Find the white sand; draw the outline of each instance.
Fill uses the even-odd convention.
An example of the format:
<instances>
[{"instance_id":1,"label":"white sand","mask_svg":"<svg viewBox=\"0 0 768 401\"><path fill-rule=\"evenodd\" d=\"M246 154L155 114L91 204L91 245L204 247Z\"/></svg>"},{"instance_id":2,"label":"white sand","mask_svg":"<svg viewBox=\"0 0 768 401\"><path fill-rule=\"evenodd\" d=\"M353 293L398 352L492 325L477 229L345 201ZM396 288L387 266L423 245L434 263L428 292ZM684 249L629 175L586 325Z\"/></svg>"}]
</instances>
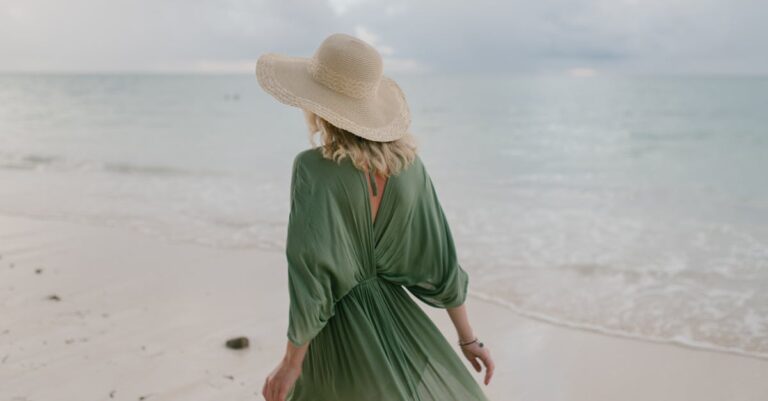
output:
<instances>
[{"instance_id":1,"label":"white sand","mask_svg":"<svg viewBox=\"0 0 768 401\"><path fill-rule=\"evenodd\" d=\"M283 253L223 250L167 242L119 228L92 227L69 222L47 222L15 217L0 217L0 400L56 401L119 400L259 400L263 379L281 357L286 342L287 302L285 263ZM497 363L496 377L486 391L494 401L615 400L768 401L768 361L764 360L606 336L554 326L520 317L505 309L471 297L467 303L476 332L493 350ZM426 307L451 342L455 336L445 311ZM251 348L241 351L228 350L223 344L227 338L241 334L250 337ZM46 299L56 293L61 301Z\"/></svg>"}]
</instances>

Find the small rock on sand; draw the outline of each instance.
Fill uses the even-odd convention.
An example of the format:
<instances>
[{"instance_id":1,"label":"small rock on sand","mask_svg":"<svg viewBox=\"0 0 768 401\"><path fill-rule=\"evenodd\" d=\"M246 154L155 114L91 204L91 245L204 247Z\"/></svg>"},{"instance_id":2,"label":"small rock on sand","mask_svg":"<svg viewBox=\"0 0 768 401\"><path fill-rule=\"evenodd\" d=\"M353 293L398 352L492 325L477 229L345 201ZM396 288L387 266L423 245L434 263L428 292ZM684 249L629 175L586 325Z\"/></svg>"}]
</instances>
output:
<instances>
[{"instance_id":1,"label":"small rock on sand","mask_svg":"<svg viewBox=\"0 0 768 401\"><path fill-rule=\"evenodd\" d=\"M243 349L248 347L249 345L249 341L247 337L236 337L230 339L226 341L226 346L231 349Z\"/></svg>"}]
</instances>

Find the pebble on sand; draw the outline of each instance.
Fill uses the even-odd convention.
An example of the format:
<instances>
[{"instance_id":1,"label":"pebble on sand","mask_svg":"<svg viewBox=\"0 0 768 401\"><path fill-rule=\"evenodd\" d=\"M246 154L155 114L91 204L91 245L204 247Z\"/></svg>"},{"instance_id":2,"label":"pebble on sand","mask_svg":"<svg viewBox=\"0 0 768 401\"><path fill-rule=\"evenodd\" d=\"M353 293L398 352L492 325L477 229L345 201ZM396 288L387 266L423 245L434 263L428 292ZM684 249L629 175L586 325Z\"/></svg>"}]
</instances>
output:
<instances>
[{"instance_id":1,"label":"pebble on sand","mask_svg":"<svg viewBox=\"0 0 768 401\"><path fill-rule=\"evenodd\" d=\"M249 344L249 341L247 337L236 337L230 339L226 341L226 346L231 349L239 349L248 348Z\"/></svg>"},{"instance_id":2,"label":"pebble on sand","mask_svg":"<svg viewBox=\"0 0 768 401\"><path fill-rule=\"evenodd\" d=\"M54 301L61 301L61 299L58 295L54 294L50 295L49 295L47 299Z\"/></svg>"}]
</instances>

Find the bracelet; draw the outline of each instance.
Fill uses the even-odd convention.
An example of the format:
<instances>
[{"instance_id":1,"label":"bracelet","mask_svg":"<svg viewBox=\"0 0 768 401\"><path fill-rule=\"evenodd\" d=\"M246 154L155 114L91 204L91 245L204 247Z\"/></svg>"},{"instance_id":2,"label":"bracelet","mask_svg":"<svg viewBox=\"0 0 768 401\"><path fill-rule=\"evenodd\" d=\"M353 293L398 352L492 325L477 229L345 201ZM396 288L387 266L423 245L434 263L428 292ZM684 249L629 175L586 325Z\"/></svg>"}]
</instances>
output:
<instances>
[{"instance_id":1,"label":"bracelet","mask_svg":"<svg viewBox=\"0 0 768 401\"><path fill-rule=\"evenodd\" d=\"M464 346L470 345L476 342L478 342L478 338L476 336L474 339L468 342L461 343L463 342L460 341L458 342L459 346L463 347ZM483 347L484 344L481 342L478 343L479 347Z\"/></svg>"}]
</instances>

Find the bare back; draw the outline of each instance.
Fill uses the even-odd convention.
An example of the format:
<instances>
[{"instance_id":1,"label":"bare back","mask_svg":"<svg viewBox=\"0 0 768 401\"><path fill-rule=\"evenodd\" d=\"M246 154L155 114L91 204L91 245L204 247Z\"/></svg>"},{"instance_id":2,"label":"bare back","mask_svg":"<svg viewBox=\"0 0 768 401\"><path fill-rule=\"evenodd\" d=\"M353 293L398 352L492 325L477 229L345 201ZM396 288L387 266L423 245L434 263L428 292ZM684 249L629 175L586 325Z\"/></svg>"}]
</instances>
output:
<instances>
[{"instance_id":1,"label":"bare back","mask_svg":"<svg viewBox=\"0 0 768 401\"><path fill-rule=\"evenodd\" d=\"M369 199L371 206L371 214L372 212L371 220L375 222L376 217L385 187L388 178L375 174L376 185L378 190L378 195L374 196L370 181L368 181Z\"/></svg>"}]
</instances>

